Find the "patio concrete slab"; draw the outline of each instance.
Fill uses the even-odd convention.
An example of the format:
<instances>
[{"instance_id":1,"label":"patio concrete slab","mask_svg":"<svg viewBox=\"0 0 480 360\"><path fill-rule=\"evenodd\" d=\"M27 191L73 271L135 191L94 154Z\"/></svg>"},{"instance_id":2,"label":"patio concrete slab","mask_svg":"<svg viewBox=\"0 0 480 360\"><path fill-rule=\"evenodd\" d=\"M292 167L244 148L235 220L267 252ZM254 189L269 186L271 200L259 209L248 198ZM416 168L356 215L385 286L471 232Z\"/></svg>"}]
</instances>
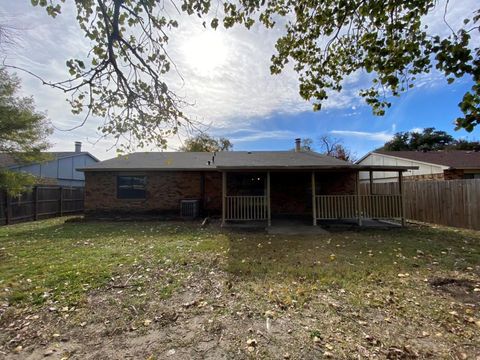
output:
<instances>
[{"instance_id":1,"label":"patio concrete slab","mask_svg":"<svg viewBox=\"0 0 480 360\"><path fill-rule=\"evenodd\" d=\"M267 233L273 235L324 235L330 233L321 227L317 226L316 227L311 225L310 226L306 225L274 225L266 228Z\"/></svg>"},{"instance_id":2,"label":"patio concrete slab","mask_svg":"<svg viewBox=\"0 0 480 360\"><path fill-rule=\"evenodd\" d=\"M383 220L369 219L362 219L362 224L363 225L359 226L357 220L323 220L318 222L318 226L331 230L336 230L359 229L384 229L401 228L400 224L395 222Z\"/></svg>"},{"instance_id":3,"label":"patio concrete slab","mask_svg":"<svg viewBox=\"0 0 480 360\"><path fill-rule=\"evenodd\" d=\"M354 230L367 229L386 229L401 228L400 224L393 222L370 219L363 219L361 227L356 220L340 220L318 221L318 226L313 226L310 219L272 219L272 226L267 226L266 221L238 222L230 222L225 225L225 228L235 231L265 231L269 234L276 235L324 235L333 232Z\"/></svg>"}]
</instances>

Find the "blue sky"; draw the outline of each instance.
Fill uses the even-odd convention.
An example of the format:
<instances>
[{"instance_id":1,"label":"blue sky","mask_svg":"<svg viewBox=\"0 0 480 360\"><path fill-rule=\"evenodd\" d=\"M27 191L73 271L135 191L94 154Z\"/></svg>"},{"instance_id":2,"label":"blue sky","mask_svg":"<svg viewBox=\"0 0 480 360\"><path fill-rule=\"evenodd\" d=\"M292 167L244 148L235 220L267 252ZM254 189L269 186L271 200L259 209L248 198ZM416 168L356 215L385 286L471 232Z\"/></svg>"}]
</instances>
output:
<instances>
[{"instance_id":1,"label":"blue sky","mask_svg":"<svg viewBox=\"0 0 480 360\"><path fill-rule=\"evenodd\" d=\"M359 156L381 145L396 132L427 127L435 127L449 132L458 138L480 139L480 128L469 134L464 131L454 131L453 120L460 115L457 105L463 94L471 85L466 78L448 86L443 77L435 71L420 78L418 86L393 101L393 105L384 117L375 117L357 94L360 89L369 86L366 75L357 72L345 81L343 92L331 94L320 113L311 111L311 105L298 96L297 74L289 67L281 75L271 76L269 72L270 58L274 51L275 40L284 32L281 26L269 31L258 25L249 31L239 27L228 30L222 29L215 31L203 28L201 19L179 14L180 26L171 33L167 50L176 63L179 73L172 72L165 78L170 87L193 105L184 110L188 115L204 124L204 129L216 136L225 136L231 139L236 150L279 150L292 149L295 137L308 137L314 140L323 135L329 135L340 139ZM5 1L0 3L0 13L4 21L18 28L18 43L4 54L6 63L26 68L49 80L63 80L68 77L64 62L72 57L85 59L91 44L82 36L75 18L75 8L67 1L61 15L55 19L49 18L43 9L33 7L26 1ZM23 73L18 73L23 83L23 93L34 97L39 110L46 111L56 129L51 139L53 150L73 150L73 141L82 140L85 149L102 159L116 156L112 139L100 139L97 129L102 120L92 118L82 127L73 131L60 131L77 125L84 118L72 115L62 93L44 86L37 80ZM470 15L478 0L454 0L449 2L447 20L452 28L458 28L464 18ZM445 34L448 30L443 21L444 1L439 1L436 10L423 21L433 33ZM169 150L176 150L188 134L183 132L180 136L169 139Z\"/></svg>"},{"instance_id":2,"label":"blue sky","mask_svg":"<svg viewBox=\"0 0 480 360\"><path fill-rule=\"evenodd\" d=\"M252 149L285 149L293 146L292 137L311 137L316 143L319 136L327 134L333 137L340 139L360 157L364 154L373 149L380 146L396 132L413 130L431 127L446 131L456 138L464 138L472 140L480 138L480 128L471 133L461 130L455 131L454 120L462 114L457 105L464 93L471 87L471 83L465 80L449 85L442 81L437 83L433 86L413 89L392 101L392 107L387 112L385 116L373 116L370 106L362 105L357 105L355 109L345 108L316 112L310 111L300 112L296 114L273 114L266 120L258 119L258 130L266 133L273 132L276 137L268 139L248 139L249 132L234 134L241 140L234 143L237 150Z\"/></svg>"}]
</instances>

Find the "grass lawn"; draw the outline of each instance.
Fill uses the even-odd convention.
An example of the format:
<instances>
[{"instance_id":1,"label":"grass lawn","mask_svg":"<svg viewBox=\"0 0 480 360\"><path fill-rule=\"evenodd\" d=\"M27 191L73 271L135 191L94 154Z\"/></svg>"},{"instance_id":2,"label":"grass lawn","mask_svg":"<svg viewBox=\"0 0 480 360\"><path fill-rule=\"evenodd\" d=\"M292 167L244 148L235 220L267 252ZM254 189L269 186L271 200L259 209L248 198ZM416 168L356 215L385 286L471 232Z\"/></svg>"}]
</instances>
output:
<instances>
[{"instance_id":1,"label":"grass lawn","mask_svg":"<svg viewBox=\"0 0 480 360\"><path fill-rule=\"evenodd\" d=\"M336 232L319 236L275 236L257 232L236 232L224 230L215 225L201 230L198 223L152 222L65 222L66 218L0 227L0 358L116 359L267 358L306 359L323 358L379 358L400 359L421 358L480 359L480 232L438 227L414 226L404 229Z\"/></svg>"}]
</instances>

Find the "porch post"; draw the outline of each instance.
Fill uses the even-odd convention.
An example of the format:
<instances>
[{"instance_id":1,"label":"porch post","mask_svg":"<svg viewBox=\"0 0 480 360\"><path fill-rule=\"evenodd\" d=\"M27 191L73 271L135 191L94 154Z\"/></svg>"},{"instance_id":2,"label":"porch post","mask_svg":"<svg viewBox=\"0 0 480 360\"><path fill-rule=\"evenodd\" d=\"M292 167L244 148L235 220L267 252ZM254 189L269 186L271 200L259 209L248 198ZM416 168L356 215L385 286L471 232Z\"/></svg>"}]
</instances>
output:
<instances>
[{"instance_id":1,"label":"porch post","mask_svg":"<svg viewBox=\"0 0 480 360\"><path fill-rule=\"evenodd\" d=\"M360 186L360 182L359 171L357 171L356 174L356 193L357 207L358 225L361 226L362 226L362 218L361 209L362 209L361 205Z\"/></svg>"},{"instance_id":2,"label":"porch post","mask_svg":"<svg viewBox=\"0 0 480 360\"><path fill-rule=\"evenodd\" d=\"M403 189L403 172L401 171L398 172L399 192L400 196L401 216L401 221L402 227L405 227L406 223L405 216L405 207Z\"/></svg>"},{"instance_id":3,"label":"porch post","mask_svg":"<svg viewBox=\"0 0 480 360\"><path fill-rule=\"evenodd\" d=\"M267 214L267 225L270 226L271 226L271 211L270 192L270 171L268 171L267 174Z\"/></svg>"},{"instance_id":4,"label":"porch post","mask_svg":"<svg viewBox=\"0 0 480 360\"><path fill-rule=\"evenodd\" d=\"M371 169L369 172L369 197L364 200L367 201L368 201L369 207L369 213L373 218L372 214L374 213L374 201L373 194L374 196L373 177L373 172Z\"/></svg>"},{"instance_id":5,"label":"porch post","mask_svg":"<svg viewBox=\"0 0 480 360\"><path fill-rule=\"evenodd\" d=\"M370 195L373 195L373 172L371 169L369 172L369 181Z\"/></svg>"},{"instance_id":6,"label":"porch post","mask_svg":"<svg viewBox=\"0 0 480 360\"><path fill-rule=\"evenodd\" d=\"M225 171L223 171L222 174L222 226L226 225L225 224L226 218L226 203L227 183L227 175Z\"/></svg>"},{"instance_id":7,"label":"porch post","mask_svg":"<svg viewBox=\"0 0 480 360\"><path fill-rule=\"evenodd\" d=\"M316 226L317 224L317 216L316 197L316 184L315 173L313 170L311 175L312 187L312 206L313 222L313 226Z\"/></svg>"}]
</instances>

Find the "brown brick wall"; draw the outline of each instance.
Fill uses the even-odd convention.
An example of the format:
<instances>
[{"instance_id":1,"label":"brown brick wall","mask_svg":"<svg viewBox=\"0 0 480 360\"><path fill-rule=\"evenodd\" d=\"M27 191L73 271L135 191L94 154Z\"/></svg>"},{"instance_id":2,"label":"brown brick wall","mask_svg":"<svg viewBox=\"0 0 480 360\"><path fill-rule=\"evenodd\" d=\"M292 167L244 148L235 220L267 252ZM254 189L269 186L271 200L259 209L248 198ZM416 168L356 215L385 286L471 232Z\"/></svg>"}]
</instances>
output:
<instances>
[{"instance_id":1,"label":"brown brick wall","mask_svg":"<svg viewBox=\"0 0 480 360\"><path fill-rule=\"evenodd\" d=\"M203 206L206 215L214 216L221 214L222 176L219 172L162 172L132 173L102 172L86 172L85 201L85 212L89 215L111 213L161 213L175 215L179 214L180 203L181 199L203 199ZM311 172L285 173L280 173L271 172L271 194L272 214L303 214L311 212ZM355 173L348 173L336 172L334 173L317 173L316 177L317 185L317 194L355 194ZM117 199L116 177L120 174L137 174L147 176L146 191L146 199Z\"/></svg>"},{"instance_id":2,"label":"brown brick wall","mask_svg":"<svg viewBox=\"0 0 480 360\"><path fill-rule=\"evenodd\" d=\"M290 214L301 215L310 214L312 210L311 172L299 172L295 173L272 173L271 178L271 197L272 215ZM336 172L329 173L319 172L316 175L316 195L326 195L355 194L355 186L356 178L354 173Z\"/></svg>"},{"instance_id":3,"label":"brown brick wall","mask_svg":"<svg viewBox=\"0 0 480 360\"><path fill-rule=\"evenodd\" d=\"M222 174L218 172L205 172L205 193L204 206L207 215L220 215L222 206Z\"/></svg>"},{"instance_id":4,"label":"brown brick wall","mask_svg":"<svg viewBox=\"0 0 480 360\"><path fill-rule=\"evenodd\" d=\"M85 205L85 209L86 213L122 212L130 213L143 212L179 214L180 202L183 199L202 199L202 172L147 172L146 199L118 199L116 193L116 178L119 173L113 172L86 172ZM212 174L206 174L205 179L205 190L207 202L206 207L214 210L219 202L215 193L218 181L216 176ZM221 177L220 179L220 190L221 188ZM218 197L221 198L221 191Z\"/></svg>"},{"instance_id":5,"label":"brown brick wall","mask_svg":"<svg viewBox=\"0 0 480 360\"><path fill-rule=\"evenodd\" d=\"M463 179L464 177L464 170L458 169L450 169L452 170L446 169L448 170L444 170L444 180L450 180Z\"/></svg>"},{"instance_id":6,"label":"brown brick wall","mask_svg":"<svg viewBox=\"0 0 480 360\"><path fill-rule=\"evenodd\" d=\"M356 182L356 176L354 172L333 172L331 173L321 172L316 173L317 191L317 195L340 195L355 194Z\"/></svg>"},{"instance_id":7,"label":"brown brick wall","mask_svg":"<svg viewBox=\"0 0 480 360\"><path fill-rule=\"evenodd\" d=\"M271 186L270 190L271 196L271 208L272 216L281 215L302 214L311 213L312 204L311 181L311 173L293 173L280 172L276 173L271 173Z\"/></svg>"},{"instance_id":8,"label":"brown brick wall","mask_svg":"<svg viewBox=\"0 0 480 360\"><path fill-rule=\"evenodd\" d=\"M444 174L442 173L436 173L434 174L427 174L419 175L405 176L402 178L406 181L423 181L440 180L444 180Z\"/></svg>"}]
</instances>

